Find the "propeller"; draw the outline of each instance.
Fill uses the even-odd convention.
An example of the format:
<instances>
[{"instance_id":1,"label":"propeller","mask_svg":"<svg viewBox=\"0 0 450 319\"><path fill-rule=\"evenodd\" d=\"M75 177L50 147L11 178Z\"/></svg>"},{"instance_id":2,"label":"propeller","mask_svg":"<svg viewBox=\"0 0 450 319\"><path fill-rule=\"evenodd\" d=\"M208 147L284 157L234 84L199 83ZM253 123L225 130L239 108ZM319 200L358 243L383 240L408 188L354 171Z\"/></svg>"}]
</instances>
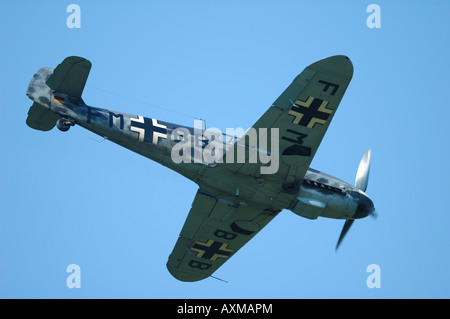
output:
<instances>
[{"instance_id":1,"label":"propeller","mask_svg":"<svg viewBox=\"0 0 450 319\"><path fill-rule=\"evenodd\" d=\"M338 248L341 242L350 228L354 221L354 219L347 219L344 225L337 243L335 250L337 251Z\"/></svg>"},{"instance_id":2,"label":"propeller","mask_svg":"<svg viewBox=\"0 0 450 319\"><path fill-rule=\"evenodd\" d=\"M370 166L371 155L371 151L369 148L364 154L360 162L357 172L355 181L355 185L356 187L364 192L366 191L368 185Z\"/></svg>"},{"instance_id":3,"label":"propeller","mask_svg":"<svg viewBox=\"0 0 450 319\"><path fill-rule=\"evenodd\" d=\"M344 225L340 235L335 249L336 251L356 218L361 218L365 217L369 215L376 217L374 213L374 208L373 203L368 196L364 194L360 194L359 204L354 215L352 219L347 219ZM364 154L360 162L357 172L355 182L355 186L363 192L365 192L367 188L368 184L370 167L371 155L371 151L369 148Z\"/></svg>"}]
</instances>

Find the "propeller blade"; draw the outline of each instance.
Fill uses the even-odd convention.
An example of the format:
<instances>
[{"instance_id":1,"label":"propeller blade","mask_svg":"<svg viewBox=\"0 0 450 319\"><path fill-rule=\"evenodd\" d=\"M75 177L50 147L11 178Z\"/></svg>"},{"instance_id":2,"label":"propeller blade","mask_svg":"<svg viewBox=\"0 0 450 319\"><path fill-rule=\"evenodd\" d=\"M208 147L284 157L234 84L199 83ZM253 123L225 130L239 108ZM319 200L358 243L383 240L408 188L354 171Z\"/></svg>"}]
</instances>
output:
<instances>
[{"instance_id":1,"label":"propeller blade","mask_svg":"<svg viewBox=\"0 0 450 319\"><path fill-rule=\"evenodd\" d=\"M378 215L378 212L376 211L374 211L369 214L372 218L377 219Z\"/></svg>"},{"instance_id":2,"label":"propeller blade","mask_svg":"<svg viewBox=\"0 0 450 319\"><path fill-rule=\"evenodd\" d=\"M338 248L343 239L350 228L354 221L354 219L347 219L345 223L342 230L335 249L337 251Z\"/></svg>"},{"instance_id":3,"label":"propeller blade","mask_svg":"<svg viewBox=\"0 0 450 319\"><path fill-rule=\"evenodd\" d=\"M366 191L368 185L369 173L370 169L371 151L369 148L364 154L360 162L357 172L355 181L355 185L356 187L364 192Z\"/></svg>"}]
</instances>

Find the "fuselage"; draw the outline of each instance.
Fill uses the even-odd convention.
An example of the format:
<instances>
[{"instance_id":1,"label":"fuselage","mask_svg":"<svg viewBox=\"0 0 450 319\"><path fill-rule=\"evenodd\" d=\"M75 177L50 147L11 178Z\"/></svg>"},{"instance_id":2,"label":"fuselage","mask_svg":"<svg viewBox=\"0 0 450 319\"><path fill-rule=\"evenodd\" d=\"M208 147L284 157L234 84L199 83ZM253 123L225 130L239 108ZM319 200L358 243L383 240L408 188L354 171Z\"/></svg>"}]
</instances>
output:
<instances>
[{"instance_id":1,"label":"fuselage","mask_svg":"<svg viewBox=\"0 0 450 319\"><path fill-rule=\"evenodd\" d=\"M70 97L64 94L51 92L43 81L51 75L52 69L44 68L37 72L30 82L27 93L32 100L41 104L60 116L100 136L161 164L173 170L200 185L206 193L209 189L222 194L224 200L237 201L241 204L250 203L255 206L270 207L275 211L288 209L305 218L315 219L319 216L338 219L361 218L367 216L373 205L367 195L355 187L336 178L316 170L309 169L296 190L285 191L278 183L273 183L270 177L258 176L257 178L243 174L236 174L234 170L228 169L227 163L212 163L204 160L203 151L210 145L221 143L225 154L236 140L228 141L221 138L208 139L209 135L202 130L153 119L86 105L82 99ZM183 142L189 144L188 160L180 162L174 159L174 148ZM222 179L220 183L216 182L218 178ZM189 140L183 139L188 134ZM180 135L180 130L185 135Z\"/></svg>"}]
</instances>

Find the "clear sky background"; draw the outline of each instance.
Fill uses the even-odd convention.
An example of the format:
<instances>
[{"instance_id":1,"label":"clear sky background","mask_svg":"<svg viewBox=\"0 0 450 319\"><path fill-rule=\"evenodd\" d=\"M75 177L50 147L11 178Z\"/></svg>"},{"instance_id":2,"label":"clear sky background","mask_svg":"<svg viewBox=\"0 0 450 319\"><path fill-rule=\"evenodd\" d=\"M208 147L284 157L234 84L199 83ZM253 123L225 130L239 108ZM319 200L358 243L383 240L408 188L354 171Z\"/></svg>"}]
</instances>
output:
<instances>
[{"instance_id":1,"label":"clear sky background","mask_svg":"<svg viewBox=\"0 0 450 319\"><path fill-rule=\"evenodd\" d=\"M0 189L0 298L450 298L449 96L450 86L449 47L450 1L73 1L2 1L0 7L1 64ZM25 95L28 82L38 67L56 67L66 56L77 55L89 59L93 65L83 96L87 104L191 126L195 118L205 118L207 127L227 128L250 127L305 67L321 58L338 54L348 55L354 64L354 76L311 166L353 184L360 159L367 148L372 148L372 168L367 192L374 202L379 216L356 221L336 254L334 249L344 221L328 219L307 220L285 210L214 274L230 283L212 279L187 284L174 279L166 269L166 261L178 237L197 190L197 185L164 167L75 126L65 134L55 128L49 132L35 131L24 124L31 102ZM81 29L68 29L66 7L73 2L81 7ZM368 29L366 7L373 2L381 7L381 29ZM81 288L68 289L66 267L75 263L81 268ZM368 289L366 282L370 263L381 266L381 288Z\"/></svg>"}]
</instances>

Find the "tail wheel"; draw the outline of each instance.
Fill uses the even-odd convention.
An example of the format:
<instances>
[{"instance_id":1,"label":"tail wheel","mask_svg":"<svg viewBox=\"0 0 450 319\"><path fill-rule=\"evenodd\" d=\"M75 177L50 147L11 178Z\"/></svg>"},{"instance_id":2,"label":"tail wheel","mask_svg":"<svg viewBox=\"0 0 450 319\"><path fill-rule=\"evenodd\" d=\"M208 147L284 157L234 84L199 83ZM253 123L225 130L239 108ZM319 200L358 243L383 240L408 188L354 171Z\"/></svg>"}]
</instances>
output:
<instances>
[{"instance_id":1,"label":"tail wheel","mask_svg":"<svg viewBox=\"0 0 450 319\"><path fill-rule=\"evenodd\" d=\"M57 128L61 131L64 132L68 131L72 125L73 126L75 124L73 120L63 118L59 118L56 123Z\"/></svg>"}]
</instances>

